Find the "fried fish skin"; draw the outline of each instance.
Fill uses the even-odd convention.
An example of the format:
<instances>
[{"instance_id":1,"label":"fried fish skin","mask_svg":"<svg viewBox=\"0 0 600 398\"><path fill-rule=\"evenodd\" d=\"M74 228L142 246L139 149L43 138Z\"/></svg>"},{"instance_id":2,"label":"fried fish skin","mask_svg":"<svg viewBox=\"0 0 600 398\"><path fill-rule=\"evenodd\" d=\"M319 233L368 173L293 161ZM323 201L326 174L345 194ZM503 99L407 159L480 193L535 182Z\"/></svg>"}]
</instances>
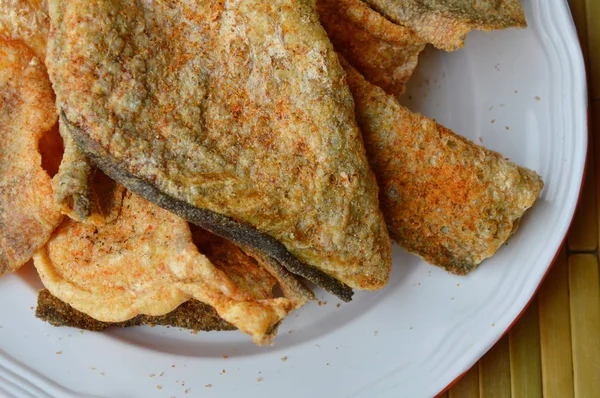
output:
<instances>
[{"instance_id":1,"label":"fried fish skin","mask_svg":"<svg viewBox=\"0 0 600 398\"><path fill-rule=\"evenodd\" d=\"M52 180L52 184L54 192L54 200L62 213L79 222L90 223L98 226L115 221L119 213L125 192L125 188L111 179L92 165L90 161L74 141L63 121L60 120L60 133L64 142L64 154L57 173Z\"/></svg>"},{"instance_id":2,"label":"fried fish skin","mask_svg":"<svg viewBox=\"0 0 600 398\"><path fill-rule=\"evenodd\" d=\"M487 31L512 27L522 28L526 27L526 19L519 0L363 0L369 5L390 20L413 30L421 38L439 48L448 51L455 51L463 46L466 34L473 30L482 30Z\"/></svg>"},{"instance_id":3,"label":"fried fish skin","mask_svg":"<svg viewBox=\"0 0 600 398\"><path fill-rule=\"evenodd\" d=\"M370 161L381 188L380 199L391 237L406 249L420 256L428 262L460 275L470 272L485 259L493 255L513 232L524 212L534 204L543 187L542 179L533 171L516 165L497 153L476 145L432 120L405 108L393 97L368 82L346 63L349 85L355 98L357 119L362 131Z\"/></svg>"},{"instance_id":4,"label":"fried fish skin","mask_svg":"<svg viewBox=\"0 0 600 398\"><path fill-rule=\"evenodd\" d=\"M248 290L254 290L256 298L267 298L271 297L276 283L278 283L283 295L288 298L305 304L308 300L316 300L314 293L308 288L293 274L288 271L277 262L259 255L249 248L242 248L223 238L194 225L190 223L194 244L198 247L199 251L208 257L211 262L222 269L240 286L246 285ZM262 286L264 290L262 297L256 295L256 288Z\"/></svg>"},{"instance_id":5,"label":"fried fish skin","mask_svg":"<svg viewBox=\"0 0 600 398\"><path fill-rule=\"evenodd\" d=\"M418 55L424 48L425 42L410 29L393 23L374 10L369 7L361 0L317 0L317 7L321 22L333 44L335 49L344 56L347 61L372 83L381 87L389 94L400 95L405 92L405 84L412 74L418 62Z\"/></svg>"},{"instance_id":6,"label":"fried fish skin","mask_svg":"<svg viewBox=\"0 0 600 398\"><path fill-rule=\"evenodd\" d=\"M174 310L166 315L156 316L139 315L127 321L115 323L99 321L61 301L50 293L46 288L38 292L38 300L35 314L37 318L46 321L54 326L65 326L94 331L100 331L110 327L128 327L145 325L177 327L197 331L221 331L236 330L234 326L221 319L213 308L208 305L193 299L183 303Z\"/></svg>"},{"instance_id":7,"label":"fried fish skin","mask_svg":"<svg viewBox=\"0 0 600 398\"><path fill-rule=\"evenodd\" d=\"M35 55L43 62L45 58L47 41L47 37L49 29L49 18L47 12L47 0L0 0L0 37L9 40L20 40L35 52Z\"/></svg>"},{"instance_id":8,"label":"fried fish skin","mask_svg":"<svg viewBox=\"0 0 600 398\"><path fill-rule=\"evenodd\" d=\"M276 282L266 271L236 272L235 268L214 265L209 259L199 252L192 240L192 234L185 220L148 202L135 194L127 191L119 217L114 222L100 226L78 223L68 218L58 227L46 245L34 254L34 264L44 285L54 296L78 310L102 322L123 322L141 314L155 316L167 314L192 297L214 307L220 317L251 336L257 345L271 344L278 325L288 314L306 302L284 298L268 298L264 283ZM237 264L238 268L251 269L251 264Z\"/></svg>"},{"instance_id":9,"label":"fried fish skin","mask_svg":"<svg viewBox=\"0 0 600 398\"><path fill-rule=\"evenodd\" d=\"M304 271L301 266L291 270L284 254L307 265L303 268L317 271L357 289L379 289L387 283L391 264L389 239L379 207L377 185L369 166L354 118L352 98L344 80L344 73L316 14L313 2L307 0L265 1L252 0L220 1L76 1L54 0L49 2L51 28L47 61L59 104L78 135L78 144L108 175L121 180L124 186L202 226L233 239L244 234L221 227L232 220L261 232L244 242L270 255L296 274ZM225 215L212 225L202 220ZM210 210L210 216L192 209ZM111 173L108 169L112 167L125 173ZM283 255L275 243L287 250Z\"/></svg>"},{"instance_id":10,"label":"fried fish skin","mask_svg":"<svg viewBox=\"0 0 600 398\"><path fill-rule=\"evenodd\" d=\"M16 270L30 259L34 252L45 243L56 226L60 223L62 216L52 201L52 190L50 177L42 166L42 158L39 151L39 144L45 134L49 134L57 119L54 98L46 70L42 63L29 48L20 42L0 40L0 275Z\"/></svg>"},{"instance_id":11,"label":"fried fish skin","mask_svg":"<svg viewBox=\"0 0 600 398\"><path fill-rule=\"evenodd\" d=\"M216 311L209 305L193 299L188 300L167 314L158 316L140 315L122 322L105 322L99 321L63 302L44 289L39 292L36 313L36 317L48 322L54 326L66 326L95 331L100 331L112 326L121 327L129 327L143 325L155 325L177 327L199 331L217 331L236 330L234 326L220 318ZM280 279L278 275L265 268L261 267L256 260L228 241L190 224L194 243L202 254L207 256L210 261L229 276L239 288L252 294L253 298L257 300L272 298L275 285ZM314 299L314 295L297 280L287 278L279 282L285 296L300 303L304 303L309 299Z\"/></svg>"},{"instance_id":12,"label":"fried fish skin","mask_svg":"<svg viewBox=\"0 0 600 398\"><path fill-rule=\"evenodd\" d=\"M79 148L68 131L63 122L59 122L59 131L64 143L64 154L57 175L53 177L54 200L61 209L63 213L78 221L83 221L91 215L92 211L92 204L89 197L90 183L90 179L93 167L86 156Z\"/></svg>"},{"instance_id":13,"label":"fried fish skin","mask_svg":"<svg viewBox=\"0 0 600 398\"><path fill-rule=\"evenodd\" d=\"M53 178L53 188L55 192L55 200L63 213L77 220L83 220L91 216L94 210L92 201L89 195L89 182L93 167L87 158L65 131L64 127L61 123L60 132L65 148L59 175ZM47 40L50 23L48 15L48 6L46 0L0 0L0 36L14 40L21 40L34 51L40 61L45 62ZM100 220L96 211L90 222L96 222Z\"/></svg>"}]
</instances>

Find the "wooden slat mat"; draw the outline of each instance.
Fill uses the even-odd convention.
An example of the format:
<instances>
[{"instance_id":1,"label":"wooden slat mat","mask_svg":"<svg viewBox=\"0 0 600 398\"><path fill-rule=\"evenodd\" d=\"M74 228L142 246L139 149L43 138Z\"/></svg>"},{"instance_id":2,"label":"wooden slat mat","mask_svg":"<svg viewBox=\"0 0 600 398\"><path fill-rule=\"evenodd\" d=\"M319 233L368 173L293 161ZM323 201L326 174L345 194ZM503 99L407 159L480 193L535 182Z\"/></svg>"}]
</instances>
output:
<instances>
[{"instance_id":1,"label":"wooden slat mat","mask_svg":"<svg viewBox=\"0 0 600 398\"><path fill-rule=\"evenodd\" d=\"M582 197L566 244L532 304L516 324L461 380L442 396L452 398L570 398L600 397L600 282L598 253L600 190L600 0L570 0L573 17L577 26L585 59L587 64L590 102L590 142L587 171Z\"/></svg>"}]
</instances>

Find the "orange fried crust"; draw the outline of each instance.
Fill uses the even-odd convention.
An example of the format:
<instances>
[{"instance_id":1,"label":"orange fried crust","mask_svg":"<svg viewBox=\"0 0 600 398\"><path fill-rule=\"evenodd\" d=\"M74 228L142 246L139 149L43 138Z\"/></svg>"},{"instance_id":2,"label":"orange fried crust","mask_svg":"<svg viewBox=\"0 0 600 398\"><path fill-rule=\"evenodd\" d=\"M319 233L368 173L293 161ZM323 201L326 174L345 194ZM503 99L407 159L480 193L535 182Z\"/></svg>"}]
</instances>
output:
<instances>
[{"instance_id":1,"label":"orange fried crust","mask_svg":"<svg viewBox=\"0 0 600 398\"><path fill-rule=\"evenodd\" d=\"M412 74L418 62L418 56L425 46L425 42L411 30L405 27L394 24L369 7L361 0L317 0L317 7L321 21L336 50L344 56L349 63L371 82L381 87L389 94L400 95L405 91L405 85Z\"/></svg>"},{"instance_id":2,"label":"orange fried crust","mask_svg":"<svg viewBox=\"0 0 600 398\"><path fill-rule=\"evenodd\" d=\"M69 219L65 220L53 235L46 246L36 252L34 263L46 288L55 296L75 309L103 322L123 322L141 314L156 316L169 313L182 303L192 298L214 307L220 317L251 336L256 344L270 344L278 325L287 314L306 302L284 298L271 298L271 291L276 282L266 271L258 269L255 261L239 253L221 253L218 248L211 248L213 261L201 254L192 240L192 235L186 221L154 205L131 192L126 192L119 217L113 222L100 226L78 223Z\"/></svg>"},{"instance_id":3,"label":"orange fried crust","mask_svg":"<svg viewBox=\"0 0 600 398\"><path fill-rule=\"evenodd\" d=\"M389 239L379 207L377 185L368 163L353 113L353 102L335 52L318 20L312 0L242 0L233 2L180 0L167 2L57 0L50 3L51 28L47 61L59 104L79 138L78 144L104 170L128 188L202 226L217 229L215 214L261 234L245 241L301 275L315 275L314 270L357 289L379 289L387 283L391 264ZM228 228L231 237L243 235Z\"/></svg>"},{"instance_id":4,"label":"orange fried crust","mask_svg":"<svg viewBox=\"0 0 600 398\"><path fill-rule=\"evenodd\" d=\"M525 211L533 205L543 187L543 182L535 172L512 163L499 154L474 144L424 116L412 112L400 105L396 99L368 82L346 63L349 85L355 98L357 120L362 130L370 161L379 183L381 204L391 237L408 250L417 254L432 264L440 266L455 274L464 274L474 269L480 262L494 254L513 232Z\"/></svg>"},{"instance_id":5,"label":"orange fried crust","mask_svg":"<svg viewBox=\"0 0 600 398\"><path fill-rule=\"evenodd\" d=\"M44 62L46 51L48 31L50 22L47 12L47 0L2 0L0 3L0 38L11 40L20 40L33 50L38 59Z\"/></svg>"},{"instance_id":6,"label":"orange fried crust","mask_svg":"<svg viewBox=\"0 0 600 398\"><path fill-rule=\"evenodd\" d=\"M50 132L57 119L53 95L48 77L44 66L31 50L20 42L0 40L0 275L13 271L29 260L35 250L45 243L56 226L60 223L62 216L53 203L50 177L42 167L42 158L39 151L39 144L43 137Z\"/></svg>"}]
</instances>

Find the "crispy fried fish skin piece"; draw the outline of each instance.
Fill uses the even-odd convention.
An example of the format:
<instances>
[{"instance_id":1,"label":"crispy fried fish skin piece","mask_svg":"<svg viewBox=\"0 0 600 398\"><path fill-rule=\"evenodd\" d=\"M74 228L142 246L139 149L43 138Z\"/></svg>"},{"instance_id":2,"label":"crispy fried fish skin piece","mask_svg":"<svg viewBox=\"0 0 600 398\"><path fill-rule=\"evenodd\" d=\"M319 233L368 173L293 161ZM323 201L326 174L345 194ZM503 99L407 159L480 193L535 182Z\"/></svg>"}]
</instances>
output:
<instances>
[{"instance_id":1,"label":"crispy fried fish skin piece","mask_svg":"<svg viewBox=\"0 0 600 398\"><path fill-rule=\"evenodd\" d=\"M91 198L94 192L90 192L90 182L94 169L87 158L66 132L61 124L60 133L65 145L64 154L60 169L59 175L53 178L53 185L55 201L63 213L77 220L82 221L92 216L88 221L93 223L104 222L105 218L110 221L110 214L104 214L98 196ZM32 49L40 61L45 61L48 34L50 23L47 4L46 0L0 0L0 38L3 37L21 41ZM118 192L113 190L117 199L124 191ZM111 210L118 210L118 206L114 206Z\"/></svg>"},{"instance_id":2,"label":"crispy fried fish skin piece","mask_svg":"<svg viewBox=\"0 0 600 398\"><path fill-rule=\"evenodd\" d=\"M352 97L345 83L345 75L314 9L314 2L306 0L162 1L53 0L49 4L51 24L47 61L58 100L79 146L101 169L132 191L243 247L251 246L276 260L293 273L303 276L349 300L349 287L374 290L385 286L391 266L389 238L378 204L378 191L354 118Z\"/></svg>"},{"instance_id":3,"label":"crispy fried fish skin piece","mask_svg":"<svg viewBox=\"0 0 600 398\"><path fill-rule=\"evenodd\" d=\"M55 202L60 209L62 213L77 221L89 223L99 226L114 221L119 213L125 191L124 187L108 177L94 166L72 138L64 122L60 120L60 133L65 144L64 154L57 174L52 181Z\"/></svg>"},{"instance_id":4,"label":"crispy fried fish skin piece","mask_svg":"<svg viewBox=\"0 0 600 398\"><path fill-rule=\"evenodd\" d=\"M54 326L65 326L94 331L100 331L112 326L121 327L128 327L146 325L170 326L198 331L227 331L237 329L232 325L221 319L212 307L199 301L192 299L183 303L171 312L165 315L155 316L139 315L127 321L114 323L99 321L75 309L52 295L46 288L38 292L38 300L35 314L37 318L46 321Z\"/></svg>"},{"instance_id":5,"label":"crispy fried fish skin piece","mask_svg":"<svg viewBox=\"0 0 600 398\"><path fill-rule=\"evenodd\" d=\"M365 0L366 3L392 21L415 31L419 37L439 48L448 51L453 51L463 47L466 34L473 30L483 30L487 31L512 27L526 28L526 19L519 0Z\"/></svg>"},{"instance_id":6,"label":"crispy fried fish skin piece","mask_svg":"<svg viewBox=\"0 0 600 398\"><path fill-rule=\"evenodd\" d=\"M336 50L344 56L349 63L371 82L381 87L389 94L400 95L405 91L405 84L412 74L418 62L418 55L424 48L425 42L410 29L393 23L374 10L369 7L361 0L317 0L317 7L321 22Z\"/></svg>"},{"instance_id":7,"label":"crispy fried fish skin piece","mask_svg":"<svg viewBox=\"0 0 600 398\"><path fill-rule=\"evenodd\" d=\"M49 133L56 121L56 110L51 86L44 66L31 50L22 43L14 41L5 41L0 39L0 275L13 271L29 260L35 250L44 245L55 227L60 223L62 216L52 201L52 190L50 177L42 167L42 160L39 150L39 143L43 136Z\"/></svg>"},{"instance_id":8,"label":"crispy fried fish skin piece","mask_svg":"<svg viewBox=\"0 0 600 398\"><path fill-rule=\"evenodd\" d=\"M60 134L63 139L65 149L58 173L53 179L54 199L56 203L61 209L63 213L78 221L84 221L92 214L92 204L89 196L91 173L93 167L88 159L78 146L70 135L63 122L59 123Z\"/></svg>"},{"instance_id":9,"label":"crispy fried fish skin piece","mask_svg":"<svg viewBox=\"0 0 600 398\"><path fill-rule=\"evenodd\" d=\"M221 319L212 307L199 301L192 299L182 304L168 314L159 316L138 315L133 318L123 322L101 322L77 310L53 296L48 290L44 289L38 294L38 304L35 316L56 326L67 326L96 331L102 330L111 326L126 327L137 326L146 324L179 327L198 331L235 330L234 326ZM247 255L239 248L228 241L190 224L194 243L201 253L205 254L212 263L228 275L239 288L252 293L254 299L267 299L272 297L273 289L279 278L269 275L272 271L260 267L255 259ZM280 283L286 297L306 302L307 296L312 294L307 288L299 294L295 289L297 281L293 279Z\"/></svg>"},{"instance_id":10,"label":"crispy fried fish skin piece","mask_svg":"<svg viewBox=\"0 0 600 398\"><path fill-rule=\"evenodd\" d=\"M33 50L38 58L43 62L45 58L48 32L49 30L49 18L47 12L47 0L0 0L0 38L15 40L20 40Z\"/></svg>"},{"instance_id":11,"label":"crispy fried fish skin piece","mask_svg":"<svg viewBox=\"0 0 600 398\"><path fill-rule=\"evenodd\" d=\"M372 167L378 179L381 203L391 237L406 249L419 255L432 264L440 266L453 273L464 274L474 269L481 261L493 255L508 238L525 211L533 205L543 187L542 179L533 171L516 165L497 153L478 146L438 124L433 120L412 112L400 105L396 99L368 82L346 64L349 84L355 98L357 119L362 131Z\"/></svg>"},{"instance_id":12,"label":"crispy fried fish skin piece","mask_svg":"<svg viewBox=\"0 0 600 398\"><path fill-rule=\"evenodd\" d=\"M261 233L251 226L240 223L232 219L206 209L196 208L185 202L173 198L166 195L147 182L134 176L119 166L117 162L105 151L94 142L89 140L87 136L77 127L70 126L70 131L80 147L85 148L88 157L111 177L127 186L131 191L160 206L219 236L223 237L244 248L254 248L253 255L261 258L271 266L276 262L292 272L313 282L345 301L351 301L353 293L351 288L332 277L315 268L308 267L288 252L282 244L270 236ZM66 120L66 116L61 112L61 120Z\"/></svg>"},{"instance_id":13,"label":"crispy fried fish skin piece","mask_svg":"<svg viewBox=\"0 0 600 398\"><path fill-rule=\"evenodd\" d=\"M97 227L67 219L58 228L45 246L35 253L34 262L44 285L53 295L80 311L102 322L123 322L141 314L154 316L167 314L192 297L212 306L221 317L252 337L256 344L270 344L278 325L287 314L304 303L284 298L265 298L264 287L252 278L255 273L241 274L228 268L218 267L198 251L192 240L191 232L186 221L128 191L125 196L119 217L112 223ZM259 276L261 280L272 278L265 270Z\"/></svg>"}]
</instances>

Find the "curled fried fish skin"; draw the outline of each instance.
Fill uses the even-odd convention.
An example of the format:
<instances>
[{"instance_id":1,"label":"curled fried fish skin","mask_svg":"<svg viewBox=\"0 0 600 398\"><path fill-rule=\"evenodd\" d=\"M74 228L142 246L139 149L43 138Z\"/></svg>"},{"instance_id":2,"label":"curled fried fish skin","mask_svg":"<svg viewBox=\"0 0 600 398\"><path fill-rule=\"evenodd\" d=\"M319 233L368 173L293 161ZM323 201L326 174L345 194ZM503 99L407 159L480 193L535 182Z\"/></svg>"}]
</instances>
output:
<instances>
[{"instance_id":1,"label":"curled fried fish skin","mask_svg":"<svg viewBox=\"0 0 600 398\"><path fill-rule=\"evenodd\" d=\"M44 289L38 293L38 303L35 316L55 326L66 326L95 331L100 331L110 327L129 327L143 325L156 325L177 327L199 331L221 331L236 330L234 326L220 318L214 308L197 300L191 299L185 302L167 314L158 316L140 315L123 322L105 322L99 321L63 302ZM273 271L267 267L262 268L259 264L257 259L250 256L227 240L211 234L196 226L190 225L194 243L201 253L205 254L213 264L225 272L236 284L239 288L252 293L253 297L258 300L272 298L274 284L278 281L285 297L304 303L310 299L314 299L314 295L291 275L287 276L285 269Z\"/></svg>"},{"instance_id":2,"label":"curled fried fish skin","mask_svg":"<svg viewBox=\"0 0 600 398\"><path fill-rule=\"evenodd\" d=\"M92 209L92 204L89 197L90 182L92 167L88 159L85 155L79 148L66 129L64 122L59 122L59 129L65 148L63 157L57 175L53 178L54 200L64 213L77 220L82 221L86 219L91 215Z\"/></svg>"},{"instance_id":3,"label":"curled fried fish skin","mask_svg":"<svg viewBox=\"0 0 600 398\"><path fill-rule=\"evenodd\" d=\"M525 211L533 205L543 187L543 181L534 171L514 164L499 154L476 145L435 122L400 105L397 99L367 81L347 63L343 62L348 74L348 82L355 98L357 119L361 128L371 163L381 188L380 195L382 207L391 237L406 249L420 256L430 263L444 268L450 272L463 275L473 270L485 259L493 255L514 231Z\"/></svg>"},{"instance_id":4,"label":"curled fried fish skin","mask_svg":"<svg viewBox=\"0 0 600 398\"><path fill-rule=\"evenodd\" d=\"M82 150L105 172L137 193L207 229L269 255L292 272L308 278L348 301L351 288L375 290L387 284L391 265L389 238L378 204L377 185L368 163L353 113L353 103L335 52L320 24L311 0L274 1L238 0L229 2L180 0L172 2L54 0L49 3L51 29L47 61L59 103Z\"/></svg>"},{"instance_id":5,"label":"curled fried fish skin","mask_svg":"<svg viewBox=\"0 0 600 398\"><path fill-rule=\"evenodd\" d=\"M50 133L56 121L56 110L52 91L46 70L42 63L28 47L17 41L7 41L0 39L0 275L14 271L29 260L35 251L45 243L56 226L61 222L62 216L52 201L51 178L43 168L39 147L40 141L45 135Z\"/></svg>"},{"instance_id":6,"label":"curled fried fish skin","mask_svg":"<svg viewBox=\"0 0 600 398\"><path fill-rule=\"evenodd\" d=\"M178 327L198 331L223 331L236 330L236 327L222 319L213 307L195 299L188 300L167 314L154 316L141 314L122 322L106 322L100 321L76 309L52 295L48 289L43 289L38 294L37 317L57 327L64 326L94 331L100 331L110 327L130 327L144 325ZM274 271L259 260L248 255L241 249L230 242L190 224L194 243L201 253L205 254L212 263L228 275L239 288L251 294L254 300L272 299L274 286L279 282L284 296L301 304L314 297L313 293L296 280L283 269ZM269 330L269 334L275 335L277 325L273 325Z\"/></svg>"},{"instance_id":7,"label":"curled fried fish skin","mask_svg":"<svg viewBox=\"0 0 600 398\"><path fill-rule=\"evenodd\" d=\"M60 164L58 172L53 178L52 183L54 191L54 199L61 212L76 221L93 224L99 226L114 221L119 213L125 192L125 188L111 179L93 165L89 159L76 143L70 133L66 123L60 118L59 123L59 130L65 144L64 155Z\"/></svg>"},{"instance_id":8,"label":"curled fried fish skin","mask_svg":"<svg viewBox=\"0 0 600 398\"><path fill-rule=\"evenodd\" d=\"M335 49L344 56L347 61L372 83L381 87L389 94L400 95L404 93L406 83L411 76L418 63L418 56L425 46L425 42L411 30L403 26L396 25L368 6L361 0L317 0L317 7L321 22L333 44Z\"/></svg>"},{"instance_id":9,"label":"curled fried fish skin","mask_svg":"<svg viewBox=\"0 0 600 398\"><path fill-rule=\"evenodd\" d=\"M257 345L271 344L279 324L290 312L303 305L306 301L283 297L269 298L262 285L269 282L273 287L277 281L255 263L238 264L238 268L256 269L252 272L239 273L234 266L216 265L199 252L186 221L128 191L119 216L113 223L97 226L66 219L54 233L46 245L34 254L34 264L45 287L56 297L76 309L102 322L124 322L142 314L156 316L167 314L192 297L214 307L219 316L253 338Z\"/></svg>"},{"instance_id":10,"label":"curled fried fish skin","mask_svg":"<svg viewBox=\"0 0 600 398\"><path fill-rule=\"evenodd\" d=\"M487 31L512 27L522 28L526 27L525 16L519 0L363 0L370 6L392 21L411 29L421 38L439 48L448 51L455 51L464 45L465 36L472 30L482 30Z\"/></svg>"}]
</instances>

